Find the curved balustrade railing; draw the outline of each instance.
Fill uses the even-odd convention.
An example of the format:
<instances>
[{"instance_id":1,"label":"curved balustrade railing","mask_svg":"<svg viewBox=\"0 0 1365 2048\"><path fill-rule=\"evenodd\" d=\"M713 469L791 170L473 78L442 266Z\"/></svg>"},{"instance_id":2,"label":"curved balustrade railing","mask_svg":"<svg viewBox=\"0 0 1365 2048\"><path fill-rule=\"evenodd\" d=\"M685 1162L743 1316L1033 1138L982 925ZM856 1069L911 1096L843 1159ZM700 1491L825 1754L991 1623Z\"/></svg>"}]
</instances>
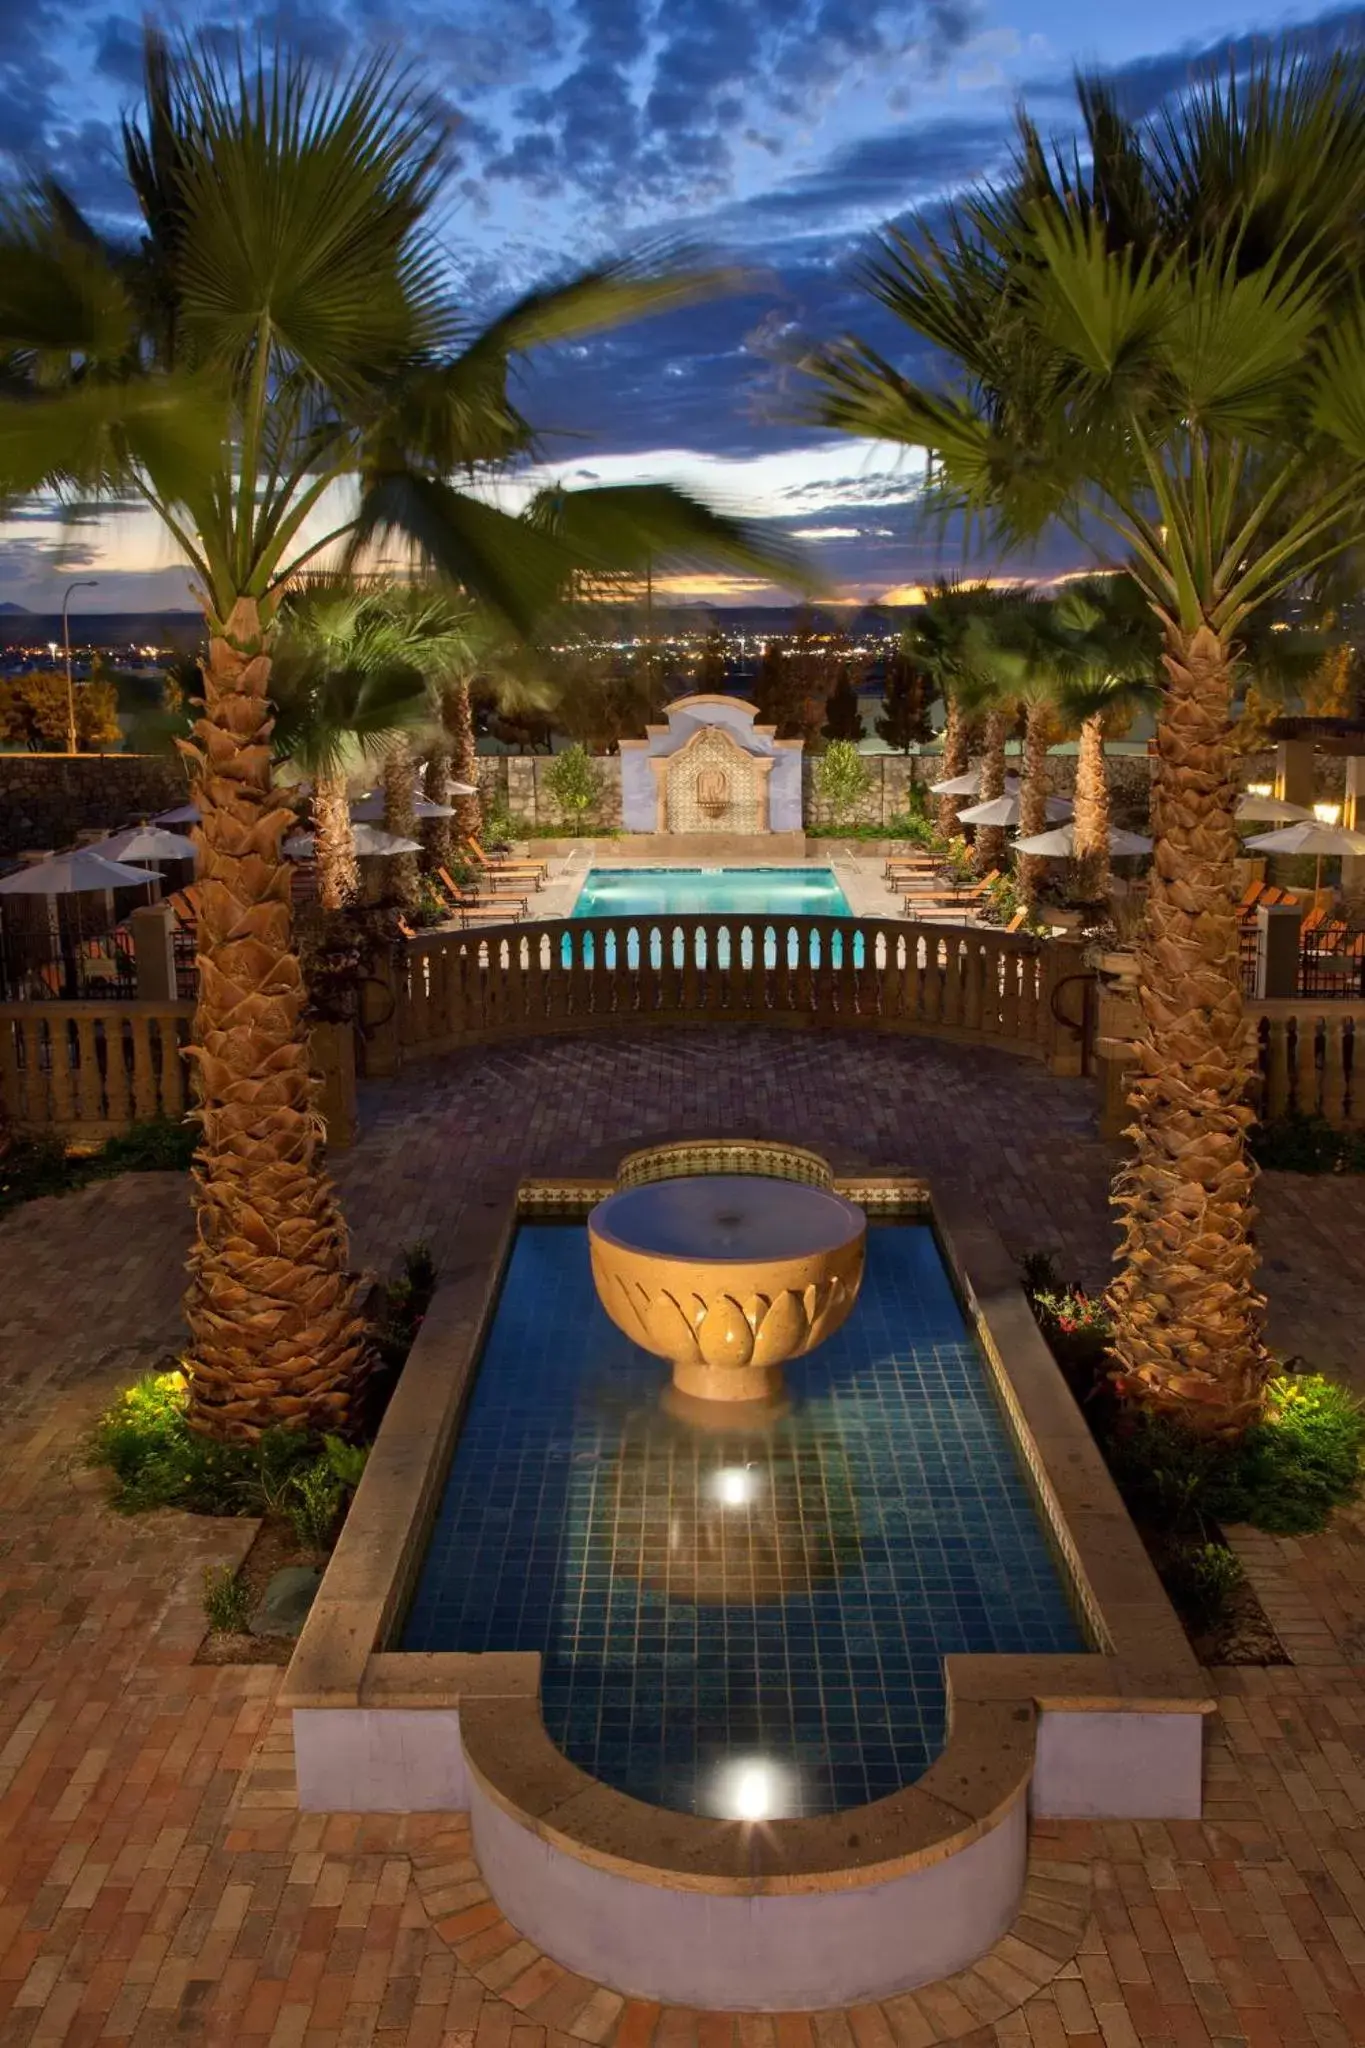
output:
<instances>
[{"instance_id":1,"label":"curved balustrade railing","mask_svg":"<svg viewBox=\"0 0 1365 2048\"><path fill-rule=\"evenodd\" d=\"M983 1039L1044 1060L1066 1046L1065 1067L1079 1071L1079 1032L1054 997L1076 966L1074 950L983 927L833 917L737 914L621 916L427 934L407 942L398 961L393 1023L400 1058L503 1038L654 1022L741 1021L934 1033Z\"/></svg>"}]
</instances>

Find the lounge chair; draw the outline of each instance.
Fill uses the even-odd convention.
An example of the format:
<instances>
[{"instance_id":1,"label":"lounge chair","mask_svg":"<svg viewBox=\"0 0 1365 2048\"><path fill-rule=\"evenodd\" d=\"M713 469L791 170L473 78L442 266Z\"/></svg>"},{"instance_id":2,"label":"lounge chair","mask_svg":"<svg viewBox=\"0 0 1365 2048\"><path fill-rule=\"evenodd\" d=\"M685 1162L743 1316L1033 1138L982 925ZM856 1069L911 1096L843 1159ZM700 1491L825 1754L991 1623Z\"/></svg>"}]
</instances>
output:
<instances>
[{"instance_id":1,"label":"lounge chair","mask_svg":"<svg viewBox=\"0 0 1365 2048\"><path fill-rule=\"evenodd\" d=\"M439 886L454 903L491 902L516 902L524 909L529 908L527 892L529 884L527 878L507 876L507 888L498 887L493 876L481 876L474 880L463 884L459 883L442 867L437 872Z\"/></svg>"},{"instance_id":2,"label":"lounge chair","mask_svg":"<svg viewBox=\"0 0 1365 2048\"><path fill-rule=\"evenodd\" d=\"M516 889L507 891L487 890L477 886L459 887L443 868L438 868L436 890L441 893L455 914L478 910L520 915L529 913L529 897Z\"/></svg>"},{"instance_id":3,"label":"lounge chair","mask_svg":"<svg viewBox=\"0 0 1365 2048\"><path fill-rule=\"evenodd\" d=\"M958 904L977 901L984 897L1001 878L999 870L993 870L974 884L961 884L952 882L920 889L912 888L901 892L909 905L919 902L927 904L940 901Z\"/></svg>"},{"instance_id":4,"label":"lounge chair","mask_svg":"<svg viewBox=\"0 0 1365 2048\"><path fill-rule=\"evenodd\" d=\"M487 854L476 838L470 837L465 840L465 847L478 865L490 875L502 874L527 879L533 879L538 889L549 876L548 863L528 858Z\"/></svg>"}]
</instances>

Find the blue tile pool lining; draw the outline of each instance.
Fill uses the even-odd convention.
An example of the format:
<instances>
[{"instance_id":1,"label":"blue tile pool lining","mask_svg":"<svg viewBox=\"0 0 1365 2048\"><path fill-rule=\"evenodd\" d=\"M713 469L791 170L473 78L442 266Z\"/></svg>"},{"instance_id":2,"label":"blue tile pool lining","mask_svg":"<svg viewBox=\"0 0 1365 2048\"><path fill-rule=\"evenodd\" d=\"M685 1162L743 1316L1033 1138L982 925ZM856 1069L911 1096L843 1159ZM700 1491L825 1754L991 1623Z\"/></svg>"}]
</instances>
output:
<instances>
[{"instance_id":1,"label":"blue tile pool lining","mask_svg":"<svg viewBox=\"0 0 1365 2048\"><path fill-rule=\"evenodd\" d=\"M543 1656L542 1703L550 1736L586 1771L639 1798L688 1811L806 1814L837 1810L892 1791L921 1775L944 1741L943 1655L952 1652L1059 1652L1083 1646L1004 1422L928 1226L888 1224L870 1233L867 1277L856 1313L823 1349L787 1368L792 1411L765 1433L701 1435L670 1419L659 1404L668 1369L617 1333L597 1304L580 1226L521 1225L401 1643L412 1650L538 1650Z\"/></svg>"}]
</instances>

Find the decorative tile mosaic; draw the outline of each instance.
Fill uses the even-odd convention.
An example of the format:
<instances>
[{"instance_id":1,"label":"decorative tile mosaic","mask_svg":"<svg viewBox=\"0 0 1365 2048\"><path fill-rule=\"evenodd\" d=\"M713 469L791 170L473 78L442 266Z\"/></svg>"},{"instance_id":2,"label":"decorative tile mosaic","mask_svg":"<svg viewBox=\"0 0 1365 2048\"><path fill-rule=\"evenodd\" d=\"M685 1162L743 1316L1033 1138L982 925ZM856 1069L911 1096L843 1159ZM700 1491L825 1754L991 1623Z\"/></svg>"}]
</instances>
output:
<instances>
[{"instance_id":1,"label":"decorative tile mosaic","mask_svg":"<svg viewBox=\"0 0 1365 2048\"><path fill-rule=\"evenodd\" d=\"M703 1431L667 1412L667 1368L618 1334L595 1301L583 1228L537 1222L522 1224L401 1642L409 1650L539 1650L543 1656L543 1705L550 1736L586 1771L644 1800L681 1809L756 1817L837 1811L889 1793L920 1776L944 1743L943 1655L952 1651L1059 1652L1084 1647L988 1378L927 1225L887 1224L869 1233L867 1275L855 1314L823 1348L787 1367L788 1404L766 1429Z\"/></svg>"}]
</instances>

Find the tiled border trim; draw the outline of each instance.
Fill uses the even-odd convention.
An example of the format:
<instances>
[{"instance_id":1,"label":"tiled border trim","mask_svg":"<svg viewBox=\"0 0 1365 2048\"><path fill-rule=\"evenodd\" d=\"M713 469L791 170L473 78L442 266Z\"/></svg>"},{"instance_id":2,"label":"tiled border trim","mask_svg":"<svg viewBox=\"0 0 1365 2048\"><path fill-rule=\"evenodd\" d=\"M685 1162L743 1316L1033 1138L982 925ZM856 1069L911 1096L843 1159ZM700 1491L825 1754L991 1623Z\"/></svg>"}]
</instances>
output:
<instances>
[{"instance_id":1,"label":"tiled border trim","mask_svg":"<svg viewBox=\"0 0 1365 2048\"><path fill-rule=\"evenodd\" d=\"M598 2048L645 2048L649 2040L674 2036L673 2016L697 2017L688 2009L632 1999L566 1969L511 1927L485 1887L465 1828L454 1827L447 1838L413 1860L415 1886L437 1934L490 1992L536 2023ZM1088 1866L1032 1857L1018 1912L1009 1930L969 1968L914 1990L855 2009L855 2040L898 2048L930 2048L1006 2019L1071 1967L1091 1916L1091 1874ZM781 2038L783 2014L773 2015ZM824 2038L815 2015L816 2037Z\"/></svg>"}]
</instances>

